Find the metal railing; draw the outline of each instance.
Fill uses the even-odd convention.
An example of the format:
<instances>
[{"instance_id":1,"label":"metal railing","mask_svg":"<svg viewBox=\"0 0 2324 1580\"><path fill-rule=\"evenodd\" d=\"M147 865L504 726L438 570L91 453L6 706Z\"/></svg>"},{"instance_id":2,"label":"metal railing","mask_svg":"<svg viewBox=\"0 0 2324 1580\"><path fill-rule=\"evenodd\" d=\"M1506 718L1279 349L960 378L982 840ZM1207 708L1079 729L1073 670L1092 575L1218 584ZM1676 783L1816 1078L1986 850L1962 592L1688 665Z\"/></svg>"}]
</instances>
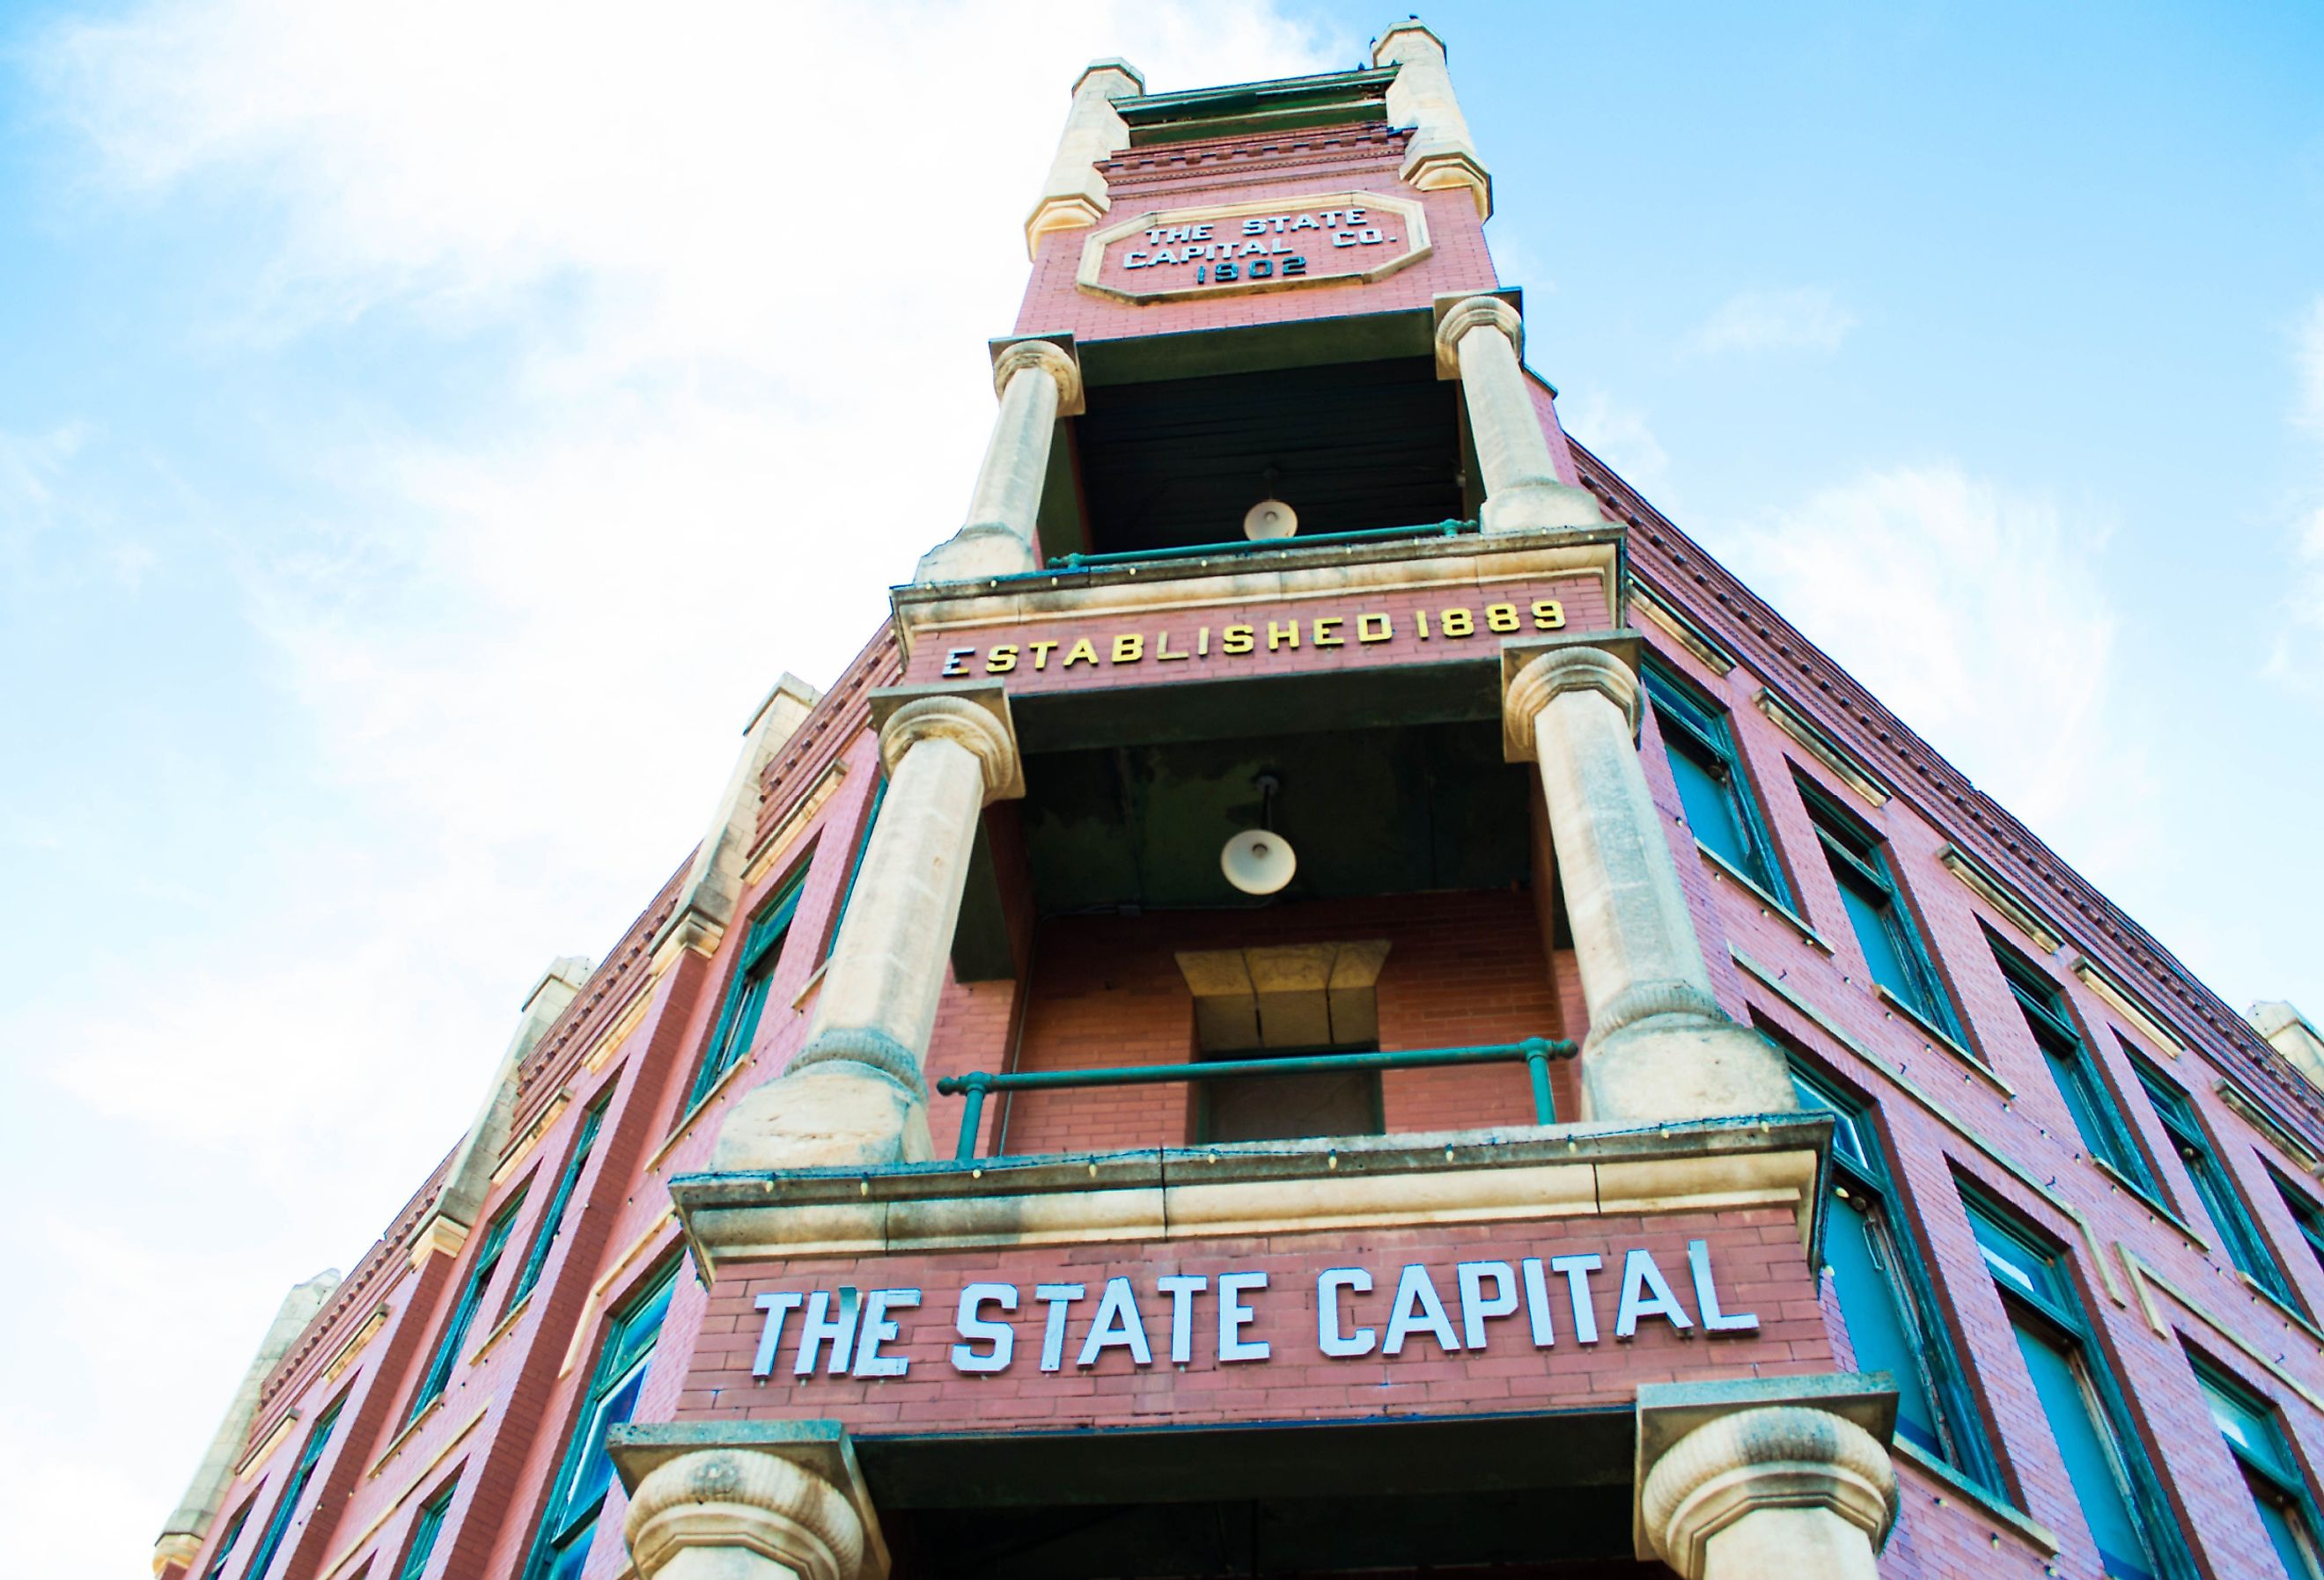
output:
<instances>
[{"instance_id":1,"label":"metal railing","mask_svg":"<svg viewBox=\"0 0 2324 1580\"><path fill-rule=\"evenodd\" d=\"M1475 521L1449 520L1417 525L1301 535L1275 539L1246 540L1157 549L1092 554L1070 553L1056 557L1038 571L1019 574L1030 576L1149 562L1192 559L1229 558L1271 550L1296 550L1315 545L1343 544L1435 536L1448 538L1479 530Z\"/></svg>"},{"instance_id":2,"label":"metal railing","mask_svg":"<svg viewBox=\"0 0 2324 1580\"><path fill-rule=\"evenodd\" d=\"M1548 1078L1548 1063L1574 1056L1574 1043L1536 1037L1509 1044L1432 1049L1359 1052L1063 1071L993 1073L979 1071L940 1079L936 1089L944 1095L966 1095L955 1161L974 1160L987 1093L1208 1081L1245 1077L1420 1068L1522 1062L1528 1067L1536 1124L1555 1123L1554 1100Z\"/></svg>"}]
</instances>

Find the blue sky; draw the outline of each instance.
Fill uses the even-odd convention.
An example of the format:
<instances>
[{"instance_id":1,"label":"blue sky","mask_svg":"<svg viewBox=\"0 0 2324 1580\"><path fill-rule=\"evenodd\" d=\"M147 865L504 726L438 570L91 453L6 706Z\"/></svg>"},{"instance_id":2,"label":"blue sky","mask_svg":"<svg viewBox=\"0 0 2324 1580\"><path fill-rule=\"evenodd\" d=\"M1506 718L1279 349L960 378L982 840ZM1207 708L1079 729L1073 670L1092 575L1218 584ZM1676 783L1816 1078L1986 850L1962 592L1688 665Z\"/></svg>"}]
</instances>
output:
<instances>
[{"instance_id":1,"label":"blue sky","mask_svg":"<svg viewBox=\"0 0 2324 1580\"><path fill-rule=\"evenodd\" d=\"M603 950L698 834L756 701L781 670L827 681L882 613L881 589L957 522L990 412L982 339L1010 323L1024 270L1019 226L1085 59L1128 54L1158 90L1356 63L1390 13L1333 5L1000 4L788 17L712 3L643 29L635 7L423 0L390 8L235 0L71 8L0 6L0 1136L21 1181L0 1253L54 1282L0 1317L5 1353L42 1361L0 1400L0 1511L32 1573L91 1576L139 1565L276 1298L298 1277L355 1260L470 1114L530 979L556 954ZM2324 882L2324 14L2307 6L1434 5L1502 210L1489 232L1506 278L1526 287L1531 360L1563 390L1566 421L2236 1003L2282 995L2324 1010L2314 898Z\"/></svg>"}]
</instances>

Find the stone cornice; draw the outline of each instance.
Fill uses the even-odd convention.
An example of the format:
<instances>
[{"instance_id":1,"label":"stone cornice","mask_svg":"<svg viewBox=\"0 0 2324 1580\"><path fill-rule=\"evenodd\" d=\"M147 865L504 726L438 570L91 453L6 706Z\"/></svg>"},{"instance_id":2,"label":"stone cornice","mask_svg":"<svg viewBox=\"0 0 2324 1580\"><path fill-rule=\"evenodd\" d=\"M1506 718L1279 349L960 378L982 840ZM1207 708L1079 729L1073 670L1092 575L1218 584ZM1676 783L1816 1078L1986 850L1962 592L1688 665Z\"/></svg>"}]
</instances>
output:
<instances>
[{"instance_id":1,"label":"stone cornice","mask_svg":"<svg viewBox=\"0 0 2324 1580\"><path fill-rule=\"evenodd\" d=\"M1430 1224L1567 1220L1605 1215L1779 1207L1793 1215L1803 1243L1812 1242L1828 1161L1829 1118L1795 1113L1635 1128L1580 1124L981 1160L975 1163L680 1176L669 1188L699 1265L714 1279L721 1263L796 1256L858 1255L1018 1245L1131 1243Z\"/></svg>"},{"instance_id":2,"label":"stone cornice","mask_svg":"<svg viewBox=\"0 0 2324 1580\"><path fill-rule=\"evenodd\" d=\"M2010 813L1968 780L1845 671L1671 522L1595 456L1576 441L1571 446L1583 480L1630 529L1633 561L1663 596L1737 652L1738 658L1801 706L1878 772L1891 790L2001 878L2029 896L2045 896L2080 925L2070 940L2090 954L2103 954L2118 979L2152 988L2145 996L2179 1012L2188 1040L2223 1070L2261 1086L2324 1145L2324 1100L2233 1010L2147 932L2074 871Z\"/></svg>"}]
</instances>

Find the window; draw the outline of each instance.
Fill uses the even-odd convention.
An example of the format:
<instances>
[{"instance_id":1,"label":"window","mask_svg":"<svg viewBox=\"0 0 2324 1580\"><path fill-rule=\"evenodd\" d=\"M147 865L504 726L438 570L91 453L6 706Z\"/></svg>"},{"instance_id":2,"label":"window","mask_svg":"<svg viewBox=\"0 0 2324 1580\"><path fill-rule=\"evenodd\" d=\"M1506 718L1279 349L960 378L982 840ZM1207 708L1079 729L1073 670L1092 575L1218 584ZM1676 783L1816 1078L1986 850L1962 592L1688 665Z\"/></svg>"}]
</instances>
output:
<instances>
[{"instance_id":1,"label":"window","mask_svg":"<svg viewBox=\"0 0 2324 1580\"><path fill-rule=\"evenodd\" d=\"M2134 1056L2132 1063L2216 1230L2226 1254L2237 1269L2277 1300L2297 1309L2299 1302L2290 1281L2203 1129L2191 1098L2160 1070Z\"/></svg>"},{"instance_id":2,"label":"window","mask_svg":"<svg viewBox=\"0 0 2324 1580\"><path fill-rule=\"evenodd\" d=\"M609 1321L596 1367L549 1498L539 1541L526 1571L527 1580L576 1580L586 1566L597 1519L614 1473L604 1438L612 1427L628 1422L634 1410L675 1284L675 1263Z\"/></svg>"},{"instance_id":3,"label":"window","mask_svg":"<svg viewBox=\"0 0 2324 1580\"><path fill-rule=\"evenodd\" d=\"M1799 787L1873 982L1920 1019L1959 1043L1960 1029L1890 868L1883 840L1803 781Z\"/></svg>"},{"instance_id":4,"label":"window","mask_svg":"<svg viewBox=\"0 0 2324 1580\"><path fill-rule=\"evenodd\" d=\"M1857 1370L1893 1372L1898 1391L1897 1436L1982 1485L1998 1491L2002 1481L1949 1334L1940 1319L1932 1284L1899 1215L1891 1211L1892 1187L1877 1137L1860 1104L1795 1065L1791 1076L1803 1109L1834 1115L1833 1169L1834 1201L1824 1225L1823 1252L1855 1351Z\"/></svg>"},{"instance_id":5,"label":"window","mask_svg":"<svg viewBox=\"0 0 2324 1580\"><path fill-rule=\"evenodd\" d=\"M865 859L890 782L884 777L874 789L838 903L825 938L823 957L826 958L835 947Z\"/></svg>"},{"instance_id":6,"label":"window","mask_svg":"<svg viewBox=\"0 0 2324 1580\"><path fill-rule=\"evenodd\" d=\"M1666 672L1649 664L1643 674L1690 831L1698 843L1785 906L1791 903L1774 855L1774 846L1748 788L1724 714Z\"/></svg>"},{"instance_id":7,"label":"window","mask_svg":"<svg viewBox=\"0 0 2324 1580\"><path fill-rule=\"evenodd\" d=\"M308 1436L299 1459L271 1516L260 1543L244 1574L243 1580L265 1580L280 1548L298 1503L301 1501L329 1439L345 1400L344 1395L327 1408Z\"/></svg>"},{"instance_id":8,"label":"window","mask_svg":"<svg viewBox=\"0 0 2324 1580\"><path fill-rule=\"evenodd\" d=\"M414 1419L444 1392L509 1239L521 1199L509 1202L488 1224L469 1273L448 1316L407 1415L407 1421Z\"/></svg>"},{"instance_id":9,"label":"window","mask_svg":"<svg viewBox=\"0 0 2324 1580\"><path fill-rule=\"evenodd\" d=\"M1997 945L1994 953L2088 1152L2151 1198L2158 1194L2153 1176L2117 1110L2091 1055L2070 1018L2062 994L2043 973Z\"/></svg>"},{"instance_id":10,"label":"window","mask_svg":"<svg viewBox=\"0 0 2324 1580\"><path fill-rule=\"evenodd\" d=\"M2277 1178L2275 1187L2319 1264L2319 1270L2324 1270L2324 1209L2310 1197Z\"/></svg>"},{"instance_id":11,"label":"window","mask_svg":"<svg viewBox=\"0 0 2324 1580\"><path fill-rule=\"evenodd\" d=\"M2324 1580L2324 1555L2319 1555L2317 1511L2274 1410L2240 1383L2199 1363L2195 1373L2209 1408L2252 1494L2259 1520L2289 1580Z\"/></svg>"},{"instance_id":12,"label":"window","mask_svg":"<svg viewBox=\"0 0 2324 1580\"><path fill-rule=\"evenodd\" d=\"M2006 1218L2001 1209L1974 1201L1969 1206L1971 1227L2003 1301L2036 1394L2107 1576L2127 1580L2190 1580L2194 1573L2151 1465L2128 1423L2126 1406L2090 1339L2089 1324L2063 1266L2063 1256Z\"/></svg>"},{"instance_id":13,"label":"window","mask_svg":"<svg viewBox=\"0 0 2324 1580\"><path fill-rule=\"evenodd\" d=\"M528 1297L540 1280L551 1247L560 1234L562 1222L580 1176L590 1157L612 1093L607 1091L584 1113L568 1159L535 1233L510 1298L510 1309Z\"/></svg>"},{"instance_id":14,"label":"window","mask_svg":"<svg viewBox=\"0 0 2324 1580\"><path fill-rule=\"evenodd\" d=\"M799 901L809 863L803 861L789 880L753 917L744 938L742 954L732 975L715 1028L681 1113L690 1113L750 1049L770 990L772 978Z\"/></svg>"},{"instance_id":15,"label":"window","mask_svg":"<svg viewBox=\"0 0 2324 1580\"><path fill-rule=\"evenodd\" d=\"M397 1571L397 1580L423 1580L456 1488L456 1481L447 1483L423 1505L417 1515L402 1562Z\"/></svg>"},{"instance_id":16,"label":"window","mask_svg":"<svg viewBox=\"0 0 2324 1580\"><path fill-rule=\"evenodd\" d=\"M246 1501L232 1519L209 1563L203 1571L202 1580L220 1580L246 1522L254 1502Z\"/></svg>"}]
</instances>

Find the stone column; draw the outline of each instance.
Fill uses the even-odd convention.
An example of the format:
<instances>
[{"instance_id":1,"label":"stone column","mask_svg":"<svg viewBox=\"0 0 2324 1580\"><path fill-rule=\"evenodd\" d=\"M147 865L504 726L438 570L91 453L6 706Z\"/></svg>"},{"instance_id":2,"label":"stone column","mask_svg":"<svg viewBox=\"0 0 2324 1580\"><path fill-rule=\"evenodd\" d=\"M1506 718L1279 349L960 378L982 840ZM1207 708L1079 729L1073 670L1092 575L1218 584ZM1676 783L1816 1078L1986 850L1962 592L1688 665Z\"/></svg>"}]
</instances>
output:
<instances>
[{"instance_id":1,"label":"stone column","mask_svg":"<svg viewBox=\"0 0 2324 1580\"><path fill-rule=\"evenodd\" d=\"M1016 743L997 684L968 695L928 694L909 698L887 717L879 739L890 784L868 843L847 914L823 976L808 1040L779 1076L741 1098L722 1128L711 1165L721 1172L923 1160L931 1155L922 1064L933 1029L981 811L990 801L1024 794Z\"/></svg>"},{"instance_id":2,"label":"stone column","mask_svg":"<svg viewBox=\"0 0 2324 1580\"><path fill-rule=\"evenodd\" d=\"M1042 194L1025 223L1028 256L1037 255L1040 236L1049 232L1092 226L1111 208L1105 180L1094 165L1130 145L1127 126L1114 101L1143 95L1144 79L1133 66L1119 58L1093 61L1074 82L1072 106L1050 172L1045 180Z\"/></svg>"},{"instance_id":3,"label":"stone column","mask_svg":"<svg viewBox=\"0 0 2324 1580\"><path fill-rule=\"evenodd\" d=\"M1695 932L1634 742L1640 714L1638 685L1624 662L1600 648L1558 644L1525 663L1508 682L1503 698L1506 745L1511 758L1537 762L1591 1026L1581 1056L1585 1118L1646 1122L1795 1110L1797 1104L1780 1056L1763 1037L1729 1020L1715 1001Z\"/></svg>"},{"instance_id":4,"label":"stone column","mask_svg":"<svg viewBox=\"0 0 2324 1580\"><path fill-rule=\"evenodd\" d=\"M1056 420L1083 411L1083 389L1077 363L1066 350L1048 340L1022 340L1005 346L996 358L994 381L1000 404L964 525L950 539L923 557L915 574L916 584L968 580L1037 569L1034 542L1037 520Z\"/></svg>"},{"instance_id":5,"label":"stone column","mask_svg":"<svg viewBox=\"0 0 2324 1580\"><path fill-rule=\"evenodd\" d=\"M1480 220L1492 214L1490 177L1478 156L1451 80L1444 46L1433 32L1415 20L1392 26L1373 47L1375 66L1395 65L1398 69L1385 96L1390 125L1414 129L1399 176L1410 186L1424 190L1464 188L1471 191Z\"/></svg>"},{"instance_id":6,"label":"stone column","mask_svg":"<svg viewBox=\"0 0 2324 1580\"><path fill-rule=\"evenodd\" d=\"M1638 1510L1642 1532L1655 1555L1685 1580L1877 1580L1875 1557L1897 1516L1897 1487L1887 1452L1870 1431L1840 1416L1813 1407L1772 1406L1738 1411L1696 1428L1661 1455L1644 1481Z\"/></svg>"},{"instance_id":7,"label":"stone column","mask_svg":"<svg viewBox=\"0 0 2324 1580\"><path fill-rule=\"evenodd\" d=\"M1517 310L1498 297L1479 294L1444 305L1434 339L1439 376L1460 379L1487 498L1480 513L1485 532L1603 527L1607 522L1589 491L1560 480L1521 365L1523 324Z\"/></svg>"},{"instance_id":8,"label":"stone column","mask_svg":"<svg viewBox=\"0 0 2324 1580\"><path fill-rule=\"evenodd\" d=\"M650 1472L635 1488L624 1522L624 1537L642 1580L857 1580L864 1575L868 1537L862 1519L844 1491L796 1460L749 1449L713 1448L680 1455Z\"/></svg>"},{"instance_id":9,"label":"stone column","mask_svg":"<svg viewBox=\"0 0 2324 1580\"><path fill-rule=\"evenodd\" d=\"M333 1269L294 1287L283 1299L189 1485L179 1507L171 1514L152 1555L152 1569L157 1577L171 1567L189 1568L200 1553L231 1485L234 1465L244 1451L263 1383L297 1338L337 1289L342 1276Z\"/></svg>"}]
</instances>

